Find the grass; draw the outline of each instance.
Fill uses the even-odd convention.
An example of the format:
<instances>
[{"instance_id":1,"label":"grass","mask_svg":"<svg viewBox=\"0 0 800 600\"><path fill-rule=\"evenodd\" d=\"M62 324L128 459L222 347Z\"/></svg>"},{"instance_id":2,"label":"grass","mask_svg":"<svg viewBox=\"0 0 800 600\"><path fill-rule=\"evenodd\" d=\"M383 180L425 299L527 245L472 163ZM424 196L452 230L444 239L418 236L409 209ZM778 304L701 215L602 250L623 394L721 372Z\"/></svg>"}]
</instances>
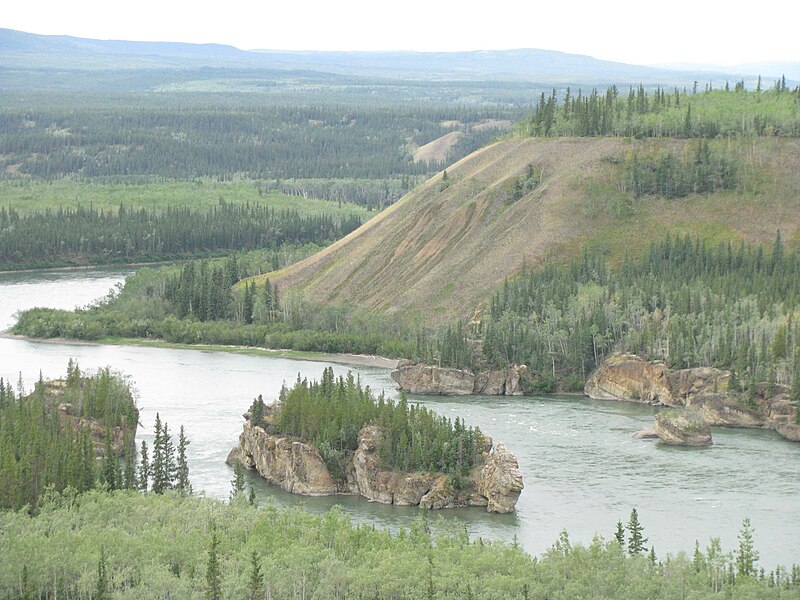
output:
<instances>
[{"instance_id":1,"label":"grass","mask_svg":"<svg viewBox=\"0 0 800 600\"><path fill-rule=\"evenodd\" d=\"M160 210L168 207L189 206L198 209L207 209L217 205L222 201L230 203L265 203L277 210L286 209L296 209L302 216L325 213L337 217L356 214L367 220L372 214L364 207L350 203L340 203L288 195L272 191L259 194L258 182L250 181L218 182L207 180L190 180L155 181L141 184L107 183L62 179L51 182L38 180L16 179L0 181L0 207L12 208L23 213L66 207L91 206L98 208L116 208L120 206Z\"/></svg>"}]
</instances>

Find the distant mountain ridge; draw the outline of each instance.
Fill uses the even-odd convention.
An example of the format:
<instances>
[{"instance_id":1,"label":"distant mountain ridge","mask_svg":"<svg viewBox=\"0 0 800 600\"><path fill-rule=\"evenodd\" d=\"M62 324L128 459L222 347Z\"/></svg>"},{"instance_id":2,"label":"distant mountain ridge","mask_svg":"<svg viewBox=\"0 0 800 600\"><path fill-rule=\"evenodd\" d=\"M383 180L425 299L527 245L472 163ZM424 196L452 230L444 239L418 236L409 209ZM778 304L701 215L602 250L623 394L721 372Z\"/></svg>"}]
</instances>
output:
<instances>
[{"instance_id":1,"label":"distant mountain ridge","mask_svg":"<svg viewBox=\"0 0 800 600\"><path fill-rule=\"evenodd\" d=\"M700 70L692 71L676 70L599 60L588 56L541 49L526 49L456 52L370 52L243 50L228 45L86 39L63 35L42 35L0 28L0 66L15 69L69 69L88 70L117 69L190 68L213 67L315 71L334 74L408 79L509 80L555 84L581 83L590 85L641 83L685 85L693 80L721 82L731 76Z\"/></svg>"}]
</instances>

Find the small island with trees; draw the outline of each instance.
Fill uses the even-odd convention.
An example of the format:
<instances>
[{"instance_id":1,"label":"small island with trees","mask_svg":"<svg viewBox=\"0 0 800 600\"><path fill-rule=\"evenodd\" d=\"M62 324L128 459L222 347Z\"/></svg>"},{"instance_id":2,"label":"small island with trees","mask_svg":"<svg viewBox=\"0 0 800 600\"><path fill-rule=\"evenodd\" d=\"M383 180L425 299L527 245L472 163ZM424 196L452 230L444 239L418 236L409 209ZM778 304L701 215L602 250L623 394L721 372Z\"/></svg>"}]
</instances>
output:
<instances>
[{"instance_id":1,"label":"small island with trees","mask_svg":"<svg viewBox=\"0 0 800 600\"><path fill-rule=\"evenodd\" d=\"M502 443L495 444L477 428L467 427L459 417L454 422L418 405L409 405L404 395L397 402L375 394L351 375L336 378L331 367L324 369L321 381L298 380L290 390L284 386L276 403L267 406L260 395L250 407L238 445L231 451L227 462L257 471L264 478L292 493L315 496L341 494L359 495L373 502L436 509L469 506L485 506L488 512L511 513L524 485L516 458Z\"/></svg>"}]
</instances>

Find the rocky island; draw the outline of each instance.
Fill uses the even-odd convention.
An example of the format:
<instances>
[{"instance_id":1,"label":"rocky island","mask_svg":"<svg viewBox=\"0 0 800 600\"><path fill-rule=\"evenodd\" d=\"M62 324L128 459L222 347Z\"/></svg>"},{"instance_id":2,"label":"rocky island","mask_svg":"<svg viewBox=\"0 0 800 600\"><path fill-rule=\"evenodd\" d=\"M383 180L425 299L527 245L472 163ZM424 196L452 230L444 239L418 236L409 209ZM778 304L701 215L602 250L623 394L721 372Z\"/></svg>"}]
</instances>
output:
<instances>
[{"instance_id":1,"label":"rocky island","mask_svg":"<svg viewBox=\"0 0 800 600\"><path fill-rule=\"evenodd\" d=\"M669 369L664 363L646 360L636 355L617 354L608 358L591 376L585 385L585 394L593 399L637 402L666 407L691 409L691 420L696 426L701 421L707 426L773 429L790 441L800 441L800 424L796 423L797 403L789 398L789 387L777 384L759 383L747 394L729 389L731 375L730 371L708 367L674 370ZM687 421L686 413L670 413L671 416L657 417L655 431L662 442L675 444L704 445L692 443L705 438L674 434L685 427L677 427L678 421Z\"/></svg>"},{"instance_id":2,"label":"rocky island","mask_svg":"<svg viewBox=\"0 0 800 600\"><path fill-rule=\"evenodd\" d=\"M227 462L257 472L268 481L291 493L313 496L336 495L357 495L374 502L431 509L480 506L493 513L512 513L524 483L515 456L501 443L496 443L476 429L467 428L458 420L448 429L448 421L423 408L407 405L402 398L397 404L380 397L374 402L370 392L348 378L334 383L332 371L326 369L321 383L298 382L292 390L283 389L280 400L268 406L259 398L247 413L239 442L229 454ZM341 420L330 412L315 424L320 414L310 407L316 405L337 414L341 409L350 414L361 413L365 418ZM292 421L306 428L306 436L292 434ZM324 429L328 429L341 443L332 445Z\"/></svg>"}]
</instances>

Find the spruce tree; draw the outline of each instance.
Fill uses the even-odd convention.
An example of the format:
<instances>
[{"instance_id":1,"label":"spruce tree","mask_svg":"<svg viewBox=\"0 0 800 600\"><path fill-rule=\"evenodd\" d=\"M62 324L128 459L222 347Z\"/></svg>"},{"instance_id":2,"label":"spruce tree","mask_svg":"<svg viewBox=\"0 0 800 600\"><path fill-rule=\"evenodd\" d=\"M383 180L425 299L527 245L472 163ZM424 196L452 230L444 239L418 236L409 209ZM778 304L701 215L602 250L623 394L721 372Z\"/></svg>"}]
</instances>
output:
<instances>
[{"instance_id":1,"label":"spruce tree","mask_svg":"<svg viewBox=\"0 0 800 600\"><path fill-rule=\"evenodd\" d=\"M755 565L759 558L759 553L755 550L753 538L753 530L751 526L749 518L744 518L739 536L739 546L736 557L736 568L738 576L752 576L756 574L756 570Z\"/></svg>"},{"instance_id":2,"label":"spruce tree","mask_svg":"<svg viewBox=\"0 0 800 600\"><path fill-rule=\"evenodd\" d=\"M177 474L176 489L183 494L191 494L191 485L189 479L189 470L186 450L190 442L185 435L185 430L182 424L179 431L178 455L177 460Z\"/></svg>"},{"instance_id":3,"label":"spruce tree","mask_svg":"<svg viewBox=\"0 0 800 600\"><path fill-rule=\"evenodd\" d=\"M621 521L617 521L616 530L614 534L614 537L621 548L625 548L625 532L623 524Z\"/></svg>"},{"instance_id":4,"label":"spruce tree","mask_svg":"<svg viewBox=\"0 0 800 600\"><path fill-rule=\"evenodd\" d=\"M627 525L627 529L629 534L628 545L628 551L630 555L636 555L640 554L644 551L647 538L643 537L643 531L644 529L639 522L637 508L633 508Z\"/></svg>"},{"instance_id":5,"label":"spruce tree","mask_svg":"<svg viewBox=\"0 0 800 600\"><path fill-rule=\"evenodd\" d=\"M154 427L155 433L153 448L151 468L152 484L152 491L157 494L162 494L167 488L167 475L165 469L164 440L163 435L163 428L159 413L157 413Z\"/></svg>"},{"instance_id":6,"label":"spruce tree","mask_svg":"<svg viewBox=\"0 0 800 600\"><path fill-rule=\"evenodd\" d=\"M251 559L249 581L248 590L249 594L248 596L249 600L259 600L262 596L264 581L258 554L255 550L251 555Z\"/></svg>"},{"instance_id":7,"label":"spruce tree","mask_svg":"<svg viewBox=\"0 0 800 600\"><path fill-rule=\"evenodd\" d=\"M144 492L148 492L148 485L151 474L146 441L142 440L141 444L140 459L138 471L138 485L140 490Z\"/></svg>"},{"instance_id":8,"label":"spruce tree","mask_svg":"<svg viewBox=\"0 0 800 600\"><path fill-rule=\"evenodd\" d=\"M231 500L242 496L245 488L245 479L243 470L241 464L237 461L234 467L234 477L231 481L232 489L230 495Z\"/></svg>"},{"instance_id":9,"label":"spruce tree","mask_svg":"<svg viewBox=\"0 0 800 600\"><path fill-rule=\"evenodd\" d=\"M212 534L207 564L206 575L206 598L209 600L220 600L222 596L221 585L221 571L218 554L219 540L217 534L216 527L212 525Z\"/></svg>"},{"instance_id":10,"label":"spruce tree","mask_svg":"<svg viewBox=\"0 0 800 600\"><path fill-rule=\"evenodd\" d=\"M105 600L109 597L108 592L108 583L106 567L106 556L104 547L101 547L101 552L98 564L98 577L93 600Z\"/></svg>"}]
</instances>

